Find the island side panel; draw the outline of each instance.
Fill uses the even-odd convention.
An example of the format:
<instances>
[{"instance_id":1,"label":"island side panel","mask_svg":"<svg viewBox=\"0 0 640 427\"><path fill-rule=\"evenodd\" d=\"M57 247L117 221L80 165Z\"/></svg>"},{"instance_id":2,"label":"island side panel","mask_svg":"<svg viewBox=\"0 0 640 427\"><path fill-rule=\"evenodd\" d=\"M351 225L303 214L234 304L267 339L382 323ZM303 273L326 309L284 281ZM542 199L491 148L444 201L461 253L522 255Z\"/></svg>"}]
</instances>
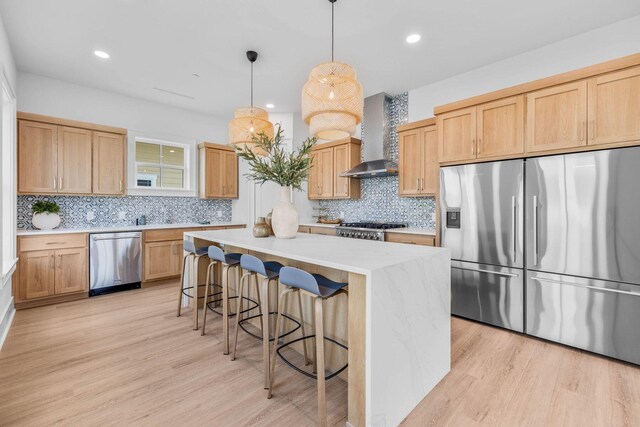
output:
<instances>
[{"instance_id":1,"label":"island side panel","mask_svg":"<svg viewBox=\"0 0 640 427\"><path fill-rule=\"evenodd\" d=\"M358 427L367 425L366 414L366 398L367 394L366 373L367 320L366 305L367 290L366 283L366 276L349 272L348 279L348 292L349 296L348 307L348 365L348 425Z\"/></svg>"},{"instance_id":2,"label":"island side panel","mask_svg":"<svg viewBox=\"0 0 640 427\"><path fill-rule=\"evenodd\" d=\"M447 250L437 250L421 258L372 272L368 289L370 293L370 382L369 386L370 402L368 425L377 426L398 425L450 370L451 359L450 302L450 257Z\"/></svg>"}]
</instances>

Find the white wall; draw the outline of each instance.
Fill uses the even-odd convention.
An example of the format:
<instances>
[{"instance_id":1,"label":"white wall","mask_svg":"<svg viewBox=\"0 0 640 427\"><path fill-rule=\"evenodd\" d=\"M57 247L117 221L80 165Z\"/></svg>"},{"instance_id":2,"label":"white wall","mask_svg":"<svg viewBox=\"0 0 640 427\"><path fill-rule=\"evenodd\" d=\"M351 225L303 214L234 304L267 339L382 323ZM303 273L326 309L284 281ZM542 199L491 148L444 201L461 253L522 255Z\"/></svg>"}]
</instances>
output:
<instances>
[{"instance_id":1,"label":"white wall","mask_svg":"<svg viewBox=\"0 0 640 427\"><path fill-rule=\"evenodd\" d=\"M409 91L409 122L433 117L433 108L440 105L557 74L640 52L640 15L542 47L438 82Z\"/></svg>"},{"instance_id":2,"label":"white wall","mask_svg":"<svg viewBox=\"0 0 640 427\"><path fill-rule=\"evenodd\" d=\"M11 278L4 280L0 277L0 348L1 348L15 311L13 307L13 300L11 292L12 286ZM2 20L0 17L0 65L4 71L9 85L11 86L11 90L16 94L16 67ZM16 209L14 200L14 205L9 207L11 212L15 212ZM8 236L2 235L2 239L8 238L14 240L13 236Z\"/></svg>"}]
</instances>

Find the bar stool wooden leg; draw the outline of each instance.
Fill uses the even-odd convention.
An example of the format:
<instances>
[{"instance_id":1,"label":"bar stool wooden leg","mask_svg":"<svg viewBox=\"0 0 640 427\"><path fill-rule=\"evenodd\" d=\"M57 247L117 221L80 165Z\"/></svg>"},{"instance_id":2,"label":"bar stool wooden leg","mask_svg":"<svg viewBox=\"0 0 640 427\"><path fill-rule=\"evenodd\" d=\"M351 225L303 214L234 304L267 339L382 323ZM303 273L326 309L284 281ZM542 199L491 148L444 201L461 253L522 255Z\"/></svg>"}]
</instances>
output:
<instances>
[{"instance_id":1,"label":"bar stool wooden leg","mask_svg":"<svg viewBox=\"0 0 640 427\"><path fill-rule=\"evenodd\" d=\"M246 272L241 278L238 293L238 307L236 317L236 322L234 334L234 341L231 360L235 360L236 355L237 343L238 339L239 325L242 319L243 303L244 284L246 279L250 278L251 274Z\"/></svg>"},{"instance_id":2,"label":"bar stool wooden leg","mask_svg":"<svg viewBox=\"0 0 640 427\"><path fill-rule=\"evenodd\" d=\"M262 293L260 290L257 274L253 272L252 277L254 281L256 296L258 304L259 314L260 314L259 318L261 331L264 329L263 324L263 318ZM249 294L249 290L247 293Z\"/></svg>"},{"instance_id":3,"label":"bar stool wooden leg","mask_svg":"<svg viewBox=\"0 0 640 427\"><path fill-rule=\"evenodd\" d=\"M228 265L223 265L222 280L223 280L222 287L222 303L223 321L222 319L223 327L223 354L229 354L229 316L230 312L229 295L229 271L230 269Z\"/></svg>"},{"instance_id":4,"label":"bar stool wooden leg","mask_svg":"<svg viewBox=\"0 0 640 427\"><path fill-rule=\"evenodd\" d=\"M207 268L206 281L204 301L203 322L203 327L201 332L201 336L205 335L206 321L208 308L207 304L209 300L210 294L211 283L210 282L211 275L211 271L215 265L215 262L211 262Z\"/></svg>"},{"instance_id":5,"label":"bar stool wooden leg","mask_svg":"<svg viewBox=\"0 0 640 427\"><path fill-rule=\"evenodd\" d=\"M199 330L199 324L198 291L198 271L200 256L196 255L193 260L191 265L191 269L190 280L192 284L193 298L192 300L194 305L193 308L193 330Z\"/></svg>"},{"instance_id":6,"label":"bar stool wooden leg","mask_svg":"<svg viewBox=\"0 0 640 427\"><path fill-rule=\"evenodd\" d=\"M267 397L269 400L272 396L275 380L275 368L278 344L280 336L280 332L283 312L286 305L286 298L288 294L294 290L288 288L283 291L280 295L278 301L278 312L275 325L274 344L272 350L270 361L269 380L269 389Z\"/></svg>"},{"instance_id":7,"label":"bar stool wooden leg","mask_svg":"<svg viewBox=\"0 0 640 427\"><path fill-rule=\"evenodd\" d=\"M263 341L262 339L263 351L263 360L264 382L264 387L266 390L269 386L269 370L270 366L269 361L269 343L270 338L269 315L269 287L270 279L265 278L262 283L262 287L258 290L262 292L261 298L262 310L261 322ZM257 276L256 278L256 286L257 284Z\"/></svg>"},{"instance_id":8,"label":"bar stool wooden leg","mask_svg":"<svg viewBox=\"0 0 640 427\"><path fill-rule=\"evenodd\" d=\"M305 324L304 320L302 303L301 298L301 292L297 291L299 292L296 292L298 297L298 305L300 318L301 330L302 337L306 336L305 328ZM309 365L310 362L308 357L307 348L307 339L302 341L305 364L305 365Z\"/></svg>"},{"instance_id":9,"label":"bar stool wooden leg","mask_svg":"<svg viewBox=\"0 0 640 427\"><path fill-rule=\"evenodd\" d=\"M180 317L181 315L182 302L184 285L184 280L186 264L187 258L191 255L187 255L183 257L182 267L180 280L179 295L178 302L177 317Z\"/></svg>"},{"instance_id":10,"label":"bar stool wooden leg","mask_svg":"<svg viewBox=\"0 0 640 427\"><path fill-rule=\"evenodd\" d=\"M326 401L325 376L324 342L323 308L323 299L320 297L315 297L315 324L316 346L317 374L318 411L318 420L321 427L327 427Z\"/></svg>"}]
</instances>

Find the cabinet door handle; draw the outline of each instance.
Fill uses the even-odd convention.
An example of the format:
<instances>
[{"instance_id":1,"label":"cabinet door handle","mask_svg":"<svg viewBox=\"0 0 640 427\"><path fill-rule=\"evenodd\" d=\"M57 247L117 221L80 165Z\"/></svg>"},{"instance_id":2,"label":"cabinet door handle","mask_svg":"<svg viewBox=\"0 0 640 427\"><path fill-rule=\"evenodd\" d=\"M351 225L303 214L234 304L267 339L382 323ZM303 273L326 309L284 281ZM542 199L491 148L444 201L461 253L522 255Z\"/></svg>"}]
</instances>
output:
<instances>
[{"instance_id":1,"label":"cabinet door handle","mask_svg":"<svg viewBox=\"0 0 640 427\"><path fill-rule=\"evenodd\" d=\"M586 126L586 122L582 121L579 126L579 141L584 141L584 130Z\"/></svg>"},{"instance_id":2,"label":"cabinet door handle","mask_svg":"<svg viewBox=\"0 0 640 427\"><path fill-rule=\"evenodd\" d=\"M63 187L63 182L62 177L60 177L58 178L59 182L58 187L59 191L62 191Z\"/></svg>"},{"instance_id":3,"label":"cabinet door handle","mask_svg":"<svg viewBox=\"0 0 640 427\"><path fill-rule=\"evenodd\" d=\"M420 191L420 178L416 178L416 181L417 191Z\"/></svg>"},{"instance_id":4,"label":"cabinet door handle","mask_svg":"<svg viewBox=\"0 0 640 427\"><path fill-rule=\"evenodd\" d=\"M120 180L119 183L119 192L122 192L122 180Z\"/></svg>"},{"instance_id":5,"label":"cabinet door handle","mask_svg":"<svg viewBox=\"0 0 640 427\"><path fill-rule=\"evenodd\" d=\"M421 191L424 191L424 178L421 178Z\"/></svg>"},{"instance_id":6,"label":"cabinet door handle","mask_svg":"<svg viewBox=\"0 0 640 427\"><path fill-rule=\"evenodd\" d=\"M479 138L477 144L477 154L481 154L481 148L482 140L483 139Z\"/></svg>"},{"instance_id":7,"label":"cabinet door handle","mask_svg":"<svg viewBox=\"0 0 640 427\"><path fill-rule=\"evenodd\" d=\"M475 152L476 140L474 139L472 139L472 144L471 148L472 154L476 155L475 154Z\"/></svg>"},{"instance_id":8,"label":"cabinet door handle","mask_svg":"<svg viewBox=\"0 0 640 427\"><path fill-rule=\"evenodd\" d=\"M57 191L57 177L54 177L53 180L53 190L56 191Z\"/></svg>"}]
</instances>

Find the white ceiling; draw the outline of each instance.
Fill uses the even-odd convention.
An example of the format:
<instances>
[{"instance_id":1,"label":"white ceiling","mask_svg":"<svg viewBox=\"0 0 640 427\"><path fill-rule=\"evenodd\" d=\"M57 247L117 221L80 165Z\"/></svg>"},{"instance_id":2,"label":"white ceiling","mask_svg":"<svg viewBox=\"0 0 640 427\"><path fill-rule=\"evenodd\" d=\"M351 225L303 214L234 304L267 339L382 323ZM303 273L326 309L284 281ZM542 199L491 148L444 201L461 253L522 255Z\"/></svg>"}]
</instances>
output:
<instances>
[{"instance_id":1,"label":"white ceiling","mask_svg":"<svg viewBox=\"0 0 640 427\"><path fill-rule=\"evenodd\" d=\"M0 0L0 8L18 68L23 71L229 118L233 108L249 104L249 65L244 52L249 49L257 50L261 56L255 66L255 104L275 103L277 111L299 111L301 89L311 68L330 59L330 3L325 0ZM339 0L336 4L336 59L355 66L366 96L383 91L396 94L629 17L640 14L640 0L547 0L525 1L503 0ZM405 44L405 36L415 32L422 34L422 40L416 45ZM110 52L111 60L100 60L92 54L97 49ZM153 87L190 95L191 99L157 91Z\"/></svg>"}]
</instances>

